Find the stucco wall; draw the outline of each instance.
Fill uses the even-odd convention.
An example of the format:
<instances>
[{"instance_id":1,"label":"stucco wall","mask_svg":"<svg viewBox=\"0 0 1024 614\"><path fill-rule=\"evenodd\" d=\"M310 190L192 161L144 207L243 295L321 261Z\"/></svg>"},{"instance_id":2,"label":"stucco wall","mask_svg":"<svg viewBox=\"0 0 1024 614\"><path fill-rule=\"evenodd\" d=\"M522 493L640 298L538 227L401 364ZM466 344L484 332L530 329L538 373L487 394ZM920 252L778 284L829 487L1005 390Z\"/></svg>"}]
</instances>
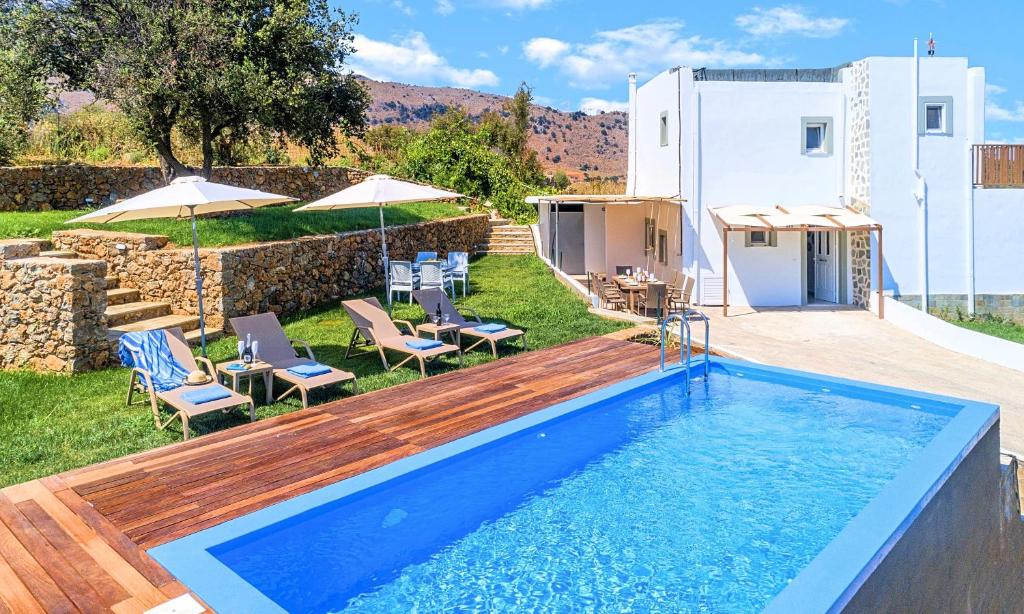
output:
<instances>
[{"instance_id":1,"label":"stucco wall","mask_svg":"<svg viewBox=\"0 0 1024 614\"><path fill-rule=\"evenodd\" d=\"M130 197L164 185L160 170L155 167L101 167L79 164L27 167L0 167L0 211L30 211L60 209L74 209L111 204L119 199ZM214 167L212 181L292 196L301 200L312 200L345 188L364 179L368 173L355 169L336 167L313 168L295 167Z\"/></svg>"},{"instance_id":2,"label":"stucco wall","mask_svg":"<svg viewBox=\"0 0 1024 614\"><path fill-rule=\"evenodd\" d=\"M966 457L844 609L846 613L906 612L1014 612L1024 600L1024 584L1020 580L1024 562L1024 526L1018 513L1008 518L1005 512L999 462L999 425L990 430Z\"/></svg>"}]
</instances>

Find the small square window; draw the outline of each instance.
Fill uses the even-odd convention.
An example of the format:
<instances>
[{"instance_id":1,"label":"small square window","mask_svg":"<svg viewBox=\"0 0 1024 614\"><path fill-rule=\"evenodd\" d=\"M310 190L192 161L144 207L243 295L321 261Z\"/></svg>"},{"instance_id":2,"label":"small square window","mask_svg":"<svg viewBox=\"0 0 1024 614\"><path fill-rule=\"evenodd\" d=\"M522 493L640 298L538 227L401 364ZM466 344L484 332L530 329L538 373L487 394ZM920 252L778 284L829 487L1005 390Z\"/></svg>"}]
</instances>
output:
<instances>
[{"instance_id":1,"label":"small square window","mask_svg":"<svg viewBox=\"0 0 1024 614\"><path fill-rule=\"evenodd\" d=\"M945 132L944 122L945 108L943 104L928 104L926 107L926 130L930 132Z\"/></svg>"},{"instance_id":2,"label":"small square window","mask_svg":"<svg viewBox=\"0 0 1024 614\"><path fill-rule=\"evenodd\" d=\"M660 146L664 147L668 145L669 141L668 132L668 115L667 111L663 111L660 116L659 125L659 134Z\"/></svg>"},{"instance_id":3,"label":"small square window","mask_svg":"<svg viewBox=\"0 0 1024 614\"><path fill-rule=\"evenodd\" d=\"M806 150L809 152L815 152L820 153L824 152L825 136L826 125L822 123L815 123L806 125Z\"/></svg>"},{"instance_id":4,"label":"small square window","mask_svg":"<svg viewBox=\"0 0 1024 614\"><path fill-rule=\"evenodd\" d=\"M776 232L764 230L754 230L746 232L745 243L745 247L777 247L777 237Z\"/></svg>"}]
</instances>

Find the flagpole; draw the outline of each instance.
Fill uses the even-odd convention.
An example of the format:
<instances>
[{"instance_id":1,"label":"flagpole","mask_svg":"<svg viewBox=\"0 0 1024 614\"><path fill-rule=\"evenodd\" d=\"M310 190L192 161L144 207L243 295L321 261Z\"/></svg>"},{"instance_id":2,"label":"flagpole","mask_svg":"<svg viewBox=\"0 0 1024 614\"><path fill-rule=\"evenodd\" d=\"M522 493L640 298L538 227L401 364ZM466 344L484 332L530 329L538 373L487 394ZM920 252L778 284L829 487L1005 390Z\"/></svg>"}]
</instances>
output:
<instances>
[{"instance_id":1,"label":"flagpole","mask_svg":"<svg viewBox=\"0 0 1024 614\"><path fill-rule=\"evenodd\" d=\"M197 297L202 357L207 357L204 310L202 290L202 280L199 256L199 247L196 218L195 213L195 206L188 206L190 213L191 227L193 243L195 282Z\"/></svg>"}]
</instances>

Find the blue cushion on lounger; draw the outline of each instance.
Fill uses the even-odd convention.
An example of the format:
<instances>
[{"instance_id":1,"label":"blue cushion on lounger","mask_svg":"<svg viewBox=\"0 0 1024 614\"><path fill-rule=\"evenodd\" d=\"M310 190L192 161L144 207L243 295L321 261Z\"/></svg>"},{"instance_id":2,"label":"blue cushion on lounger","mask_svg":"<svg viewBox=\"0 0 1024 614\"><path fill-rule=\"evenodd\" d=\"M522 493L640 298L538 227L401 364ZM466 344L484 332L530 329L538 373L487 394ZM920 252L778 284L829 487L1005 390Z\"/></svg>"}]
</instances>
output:
<instances>
[{"instance_id":1,"label":"blue cushion on lounger","mask_svg":"<svg viewBox=\"0 0 1024 614\"><path fill-rule=\"evenodd\" d=\"M231 397L230 391L223 387L215 386L213 387L203 388L182 393L181 398L186 402L197 405Z\"/></svg>"},{"instance_id":2,"label":"blue cushion on lounger","mask_svg":"<svg viewBox=\"0 0 1024 614\"><path fill-rule=\"evenodd\" d=\"M489 323L473 327L478 331L484 333L496 333L501 332L507 329L507 325L495 323Z\"/></svg>"},{"instance_id":3,"label":"blue cushion on lounger","mask_svg":"<svg viewBox=\"0 0 1024 614\"><path fill-rule=\"evenodd\" d=\"M313 363L311 364L302 364L287 369L287 372L300 377L307 378L315 377L321 375L326 374L331 372L331 368L325 365L317 363Z\"/></svg>"},{"instance_id":4,"label":"blue cushion on lounger","mask_svg":"<svg viewBox=\"0 0 1024 614\"><path fill-rule=\"evenodd\" d=\"M406 345L410 348L417 350L426 350L440 347L444 344L440 340L422 339L411 341L407 341Z\"/></svg>"}]
</instances>

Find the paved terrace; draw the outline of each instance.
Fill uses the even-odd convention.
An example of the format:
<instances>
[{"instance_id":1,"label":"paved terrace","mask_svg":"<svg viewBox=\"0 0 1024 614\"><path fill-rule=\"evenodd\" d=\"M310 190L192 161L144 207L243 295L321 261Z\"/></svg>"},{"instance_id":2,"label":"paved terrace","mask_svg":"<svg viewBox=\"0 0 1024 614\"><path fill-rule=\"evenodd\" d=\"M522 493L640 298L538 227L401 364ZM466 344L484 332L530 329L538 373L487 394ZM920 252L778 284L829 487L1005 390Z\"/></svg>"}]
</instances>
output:
<instances>
[{"instance_id":1,"label":"paved terrace","mask_svg":"<svg viewBox=\"0 0 1024 614\"><path fill-rule=\"evenodd\" d=\"M846 309L765 309L756 311L731 308L729 317L723 319L720 309L706 308L706 312L712 320L711 347L738 357L779 366L1000 404L1002 448L1019 454L1024 453L1024 373L944 349L862 310ZM695 325L694 339L703 338L702 326Z\"/></svg>"},{"instance_id":2,"label":"paved terrace","mask_svg":"<svg viewBox=\"0 0 1024 614\"><path fill-rule=\"evenodd\" d=\"M659 354L656 347L605 338L594 338L529 353L326 404L48 478L0 490L0 612L141 612L189 591L144 552L149 548L380 466L390 462L656 368Z\"/></svg>"}]
</instances>

